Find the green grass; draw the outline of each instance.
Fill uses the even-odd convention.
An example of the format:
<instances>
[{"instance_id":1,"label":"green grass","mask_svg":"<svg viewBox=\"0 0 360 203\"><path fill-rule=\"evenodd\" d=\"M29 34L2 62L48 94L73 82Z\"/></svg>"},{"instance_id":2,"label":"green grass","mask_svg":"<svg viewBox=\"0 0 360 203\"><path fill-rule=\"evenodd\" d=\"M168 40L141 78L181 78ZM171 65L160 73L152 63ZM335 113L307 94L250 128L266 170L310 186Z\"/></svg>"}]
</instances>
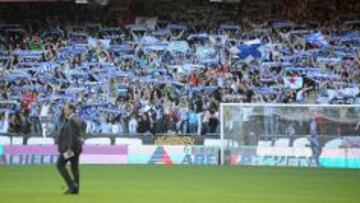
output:
<instances>
[{"instance_id":1,"label":"green grass","mask_svg":"<svg viewBox=\"0 0 360 203\"><path fill-rule=\"evenodd\" d=\"M131 202L138 203L164 203L185 202L222 203L226 202L247 203L257 202L266 203L294 202L309 203L348 203L360 201L360 171L352 170L330 170L318 169L241 167L179 166L100 166L87 165L81 167L81 194L77 196L68 196L62 195L64 184L54 167L45 166L31 167L26 166L8 167L0 167L0 203L30 203L34 202L45 203L55 203L59 202L72 203L95 203L120 202L127 203Z\"/></svg>"}]
</instances>

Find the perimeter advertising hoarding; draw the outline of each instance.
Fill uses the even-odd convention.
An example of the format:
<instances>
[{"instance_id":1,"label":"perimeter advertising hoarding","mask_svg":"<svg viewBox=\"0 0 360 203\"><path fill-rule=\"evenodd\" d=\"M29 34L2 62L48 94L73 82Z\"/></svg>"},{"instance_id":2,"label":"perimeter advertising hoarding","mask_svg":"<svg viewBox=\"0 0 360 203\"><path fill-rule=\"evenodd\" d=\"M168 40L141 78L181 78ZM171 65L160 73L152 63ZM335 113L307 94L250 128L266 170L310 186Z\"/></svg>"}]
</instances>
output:
<instances>
[{"instance_id":1,"label":"perimeter advertising hoarding","mask_svg":"<svg viewBox=\"0 0 360 203\"><path fill-rule=\"evenodd\" d=\"M0 163L7 165L52 165L56 163L58 156L57 145L31 146L20 146L8 145L4 146L3 153L0 159ZM127 145L117 146L92 146L88 145L83 147L83 152L80 158L80 164L121 164L126 163L127 159Z\"/></svg>"},{"instance_id":2,"label":"perimeter advertising hoarding","mask_svg":"<svg viewBox=\"0 0 360 203\"><path fill-rule=\"evenodd\" d=\"M122 145L116 146L87 145L83 147L83 152L80 158L80 163L83 164L173 164L196 165L217 165L219 162L219 148L215 147L191 146L165 146L167 145L133 146ZM58 158L57 145L31 146L17 146L7 145L9 146L0 147L0 164L5 165L55 165Z\"/></svg>"},{"instance_id":3,"label":"perimeter advertising hoarding","mask_svg":"<svg viewBox=\"0 0 360 203\"><path fill-rule=\"evenodd\" d=\"M152 146L129 146L128 151L128 164L161 164L170 165L174 164L193 165L217 165L219 162L219 147L189 146L178 146L154 145Z\"/></svg>"},{"instance_id":4,"label":"perimeter advertising hoarding","mask_svg":"<svg viewBox=\"0 0 360 203\"><path fill-rule=\"evenodd\" d=\"M240 165L263 166L270 166L313 167L317 167L316 161L312 154L311 148L305 147L301 148L291 147L248 147L244 148L238 149L231 152L230 161L231 165ZM360 148L322 148L322 151L319 160L320 167L331 168L360 168Z\"/></svg>"}]
</instances>

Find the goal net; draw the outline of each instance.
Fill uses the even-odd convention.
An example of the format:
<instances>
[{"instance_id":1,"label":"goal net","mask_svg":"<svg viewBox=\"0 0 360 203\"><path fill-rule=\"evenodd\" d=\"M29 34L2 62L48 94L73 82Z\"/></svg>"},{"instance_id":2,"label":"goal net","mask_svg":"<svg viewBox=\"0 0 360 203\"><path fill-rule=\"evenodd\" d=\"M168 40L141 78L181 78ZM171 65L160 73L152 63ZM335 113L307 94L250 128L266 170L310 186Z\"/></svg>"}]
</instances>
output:
<instances>
[{"instance_id":1,"label":"goal net","mask_svg":"<svg viewBox=\"0 0 360 203\"><path fill-rule=\"evenodd\" d=\"M360 106L344 105L298 105L276 104L240 104L222 104L220 109L221 133L221 163L232 165L273 166L319 167L344 168L360 168Z\"/></svg>"}]
</instances>

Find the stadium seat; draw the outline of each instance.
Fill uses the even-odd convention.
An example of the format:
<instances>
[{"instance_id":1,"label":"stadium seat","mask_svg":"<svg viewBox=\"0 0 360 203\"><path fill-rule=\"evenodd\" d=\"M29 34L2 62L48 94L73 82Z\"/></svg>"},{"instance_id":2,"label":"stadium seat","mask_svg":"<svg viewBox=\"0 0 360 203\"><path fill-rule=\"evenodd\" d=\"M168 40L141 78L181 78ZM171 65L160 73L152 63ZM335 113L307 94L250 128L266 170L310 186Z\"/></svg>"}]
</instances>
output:
<instances>
[{"instance_id":1,"label":"stadium seat","mask_svg":"<svg viewBox=\"0 0 360 203\"><path fill-rule=\"evenodd\" d=\"M10 145L11 144L11 140L10 137L6 136L0 136L0 145Z\"/></svg>"},{"instance_id":2,"label":"stadium seat","mask_svg":"<svg viewBox=\"0 0 360 203\"><path fill-rule=\"evenodd\" d=\"M142 140L137 138L115 138L115 145L142 145Z\"/></svg>"},{"instance_id":3,"label":"stadium seat","mask_svg":"<svg viewBox=\"0 0 360 203\"><path fill-rule=\"evenodd\" d=\"M288 147L290 144L290 139L288 138L280 138L276 140L275 139L274 146L277 147Z\"/></svg>"},{"instance_id":4,"label":"stadium seat","mask_svg":"<svg viewBox=\"0 0 360 203\"><path fill-rule=\"evenodd\" d=\"M87 145L111 145L111 141L110 138L105 138L105 137L103 138L89 138L85 140L84 144Z\"/></svg>"},{"instance_id":5,"label":"stadium seat","mask_svg":"<svg viewBox=\"0 0 360 203\"><path fill-rule=\"evenodd\" d=\"M54 138L48 138L36 137L32 137L27 140L27 145L54 145L55 143L55 142Z\"/></svg>"},{"instance_id":6,"label":"stadium seat","mask_svg":"<svg viewBox=\"0 0 360 203\"><path fill-rule=\"evenodd\" d=\"M12 137L11 142L12 145L23 145L23 137Z\"/></svg>"},{"instance_id":7,"label":"stadium seat","mask_svg":"<svg viewBox=\"0 0 360 203\"><path fill-rule=\"evenodd\" d=\"M343 143L344 140L341 138L338 138L331 140L327 142L324 146L326 148L340 148L340 147Z\"/></svg>"},{"instance_id":8,"label":"stadium seat","mask_svg":"<svg viewBox=\"0 0 360 203\"><path fill-rule=\"evenodd\" d=\"M258 142L258 146L266 147L270 147L272 145L272 141L267 141L269 140L263 141L265 140L259 140Z\"/></svg>"},{"instance_id":9,"label":"stadium seat","mask_svg":"<svg viewBox=\"0 0 360 203\"><path fill-rule=\"evenodd\" d=\"M293 145L293 147L306 147L310 145L310 143L308 139L309 138L303 137L301 138L296 138L298 139L294 140Z\"/></svg>"}]
</instances>

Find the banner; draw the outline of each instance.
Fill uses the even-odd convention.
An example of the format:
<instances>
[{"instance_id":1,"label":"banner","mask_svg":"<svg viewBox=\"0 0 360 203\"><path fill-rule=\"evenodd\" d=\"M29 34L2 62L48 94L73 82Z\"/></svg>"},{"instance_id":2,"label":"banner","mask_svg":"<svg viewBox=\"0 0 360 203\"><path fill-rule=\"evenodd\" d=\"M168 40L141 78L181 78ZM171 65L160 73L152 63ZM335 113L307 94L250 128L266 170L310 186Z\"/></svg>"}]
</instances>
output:
<instances>
[{"instance_id":1,"label":"banner","mask_svg":"<svg viewBox=\"0 0 360 203\"><path fill-rule=\"evenodd\" d=\"M196 56L201 59L205 59L214 58L216 54L216 49L215 51L214 47L208 46L202 46L198 45L200 46L196 46Z\"/></svg>"},{"instance_id":2,"label":"banner","mask_svg":"<svg viewBox=\"0 0 360 203\"><path fill-rule=\"evenodd\" d=\"M29 146L6 145L8 146L4 146L2 160L0 163L7 165L55 165L59 155L57 149L57 145ZM90 146L92 145L87 145L83 147L83 151L80 157L80 164L122 164L126 163L127 151L127 145L109 146L104 146L98 145Z\"/></svg>"},{"instance_id":3,"label":"banner","mask_svg":"<svg viewBox=\"0 0 360 203\"><path fill-rule=\"evenodd\" d=\"M296 89L298 89L302 88L303 84L303 78L301 77L283 77L284 82L284 86L287 88Z\"/></svg>"},{"instance_id":4,"label":"banner","mask_svg":"<svg viewBox=\"0 0 360 203\"><path fill-rule=\"evenodd\" d=\"M4 157L3 163L6 165L52 165L56 164L57 158L58 160L57 146L53 145L49 146L26 146L6 145L8 146L4 146L4 154L3 159Z\"/></svg>"},{"instance_id":5,"label":"banner","mask_svg":"<svg viewBox=\"0 0 360 203\"><path fill-rule=\"evenodd\" d=\"M360 167L360 149L358 148L323 148L323 150L320 158L320 162L323 167L340 168L348 168L359 169Z\"/></svg>"},{"instance_id":6,"label":"banner","mask_svg":"<svg viewBox=\"0 0 360 203\"><path fill-rule=\"evenodd\" d=\"M240 44L231 48L230 51L233 55L236 55L239 59L247 61L251 61L254 59L260 58L262 57L261 48L262 50L262 45L260 40L256 39L256 40L247 41L242 44Z\"/></svg>"},{"instance_id":7,"label":"banner","mask_svg":"<svg viewBox=\"0 0 360 203\"><path fill-rule=\"evenodd\" d=\"M125 164L128 151L128 150L126 145L108 146L104 146L98 145L100 146L93 145L95 146L88 145L84 146L83 153L81 157L80 158L80 163L83 164Z\"/></svg>"},{"instance_id":8,"label":"banner","mask_svg":"<svg viewBox=\"0 0 360 203\"><path fill-rule=\"evenodd\" d=\"M129 146L128 150L128 164L157 164L172 165L176 164L191 165L217 165L219 158L218 151L219 153L219 148L215 147L193 146L178 146L154 145L152 146Z\"/></svg>"},{"instance_id":9,"label":"banner","mask_svg":"<svg viewBox=\"0 0 360 203\"><path fill-rule=\"evenodd\" d=\"M106 49L109 49L110 48L110 44L111 40L109 39L99 39L91 37L89 37L88 40L88 45L92 48L96 48L98 44L99 45L100 45Z\"/></svg>"},{"instance_id":10,"label":"banner","mask_svg":"<svg viewBox=\"0 0 360 203\"><path fill-rule=\"evenodd\" d=\"M186 53L188 51L189 47L188 43L185 41L173 41L171 42L167 45L166 49L171 52L177 52Z\"/></svg>"},{"instance_id":11,"label":"banner","mask_svg":"<svg viewBox=\"0 0 360 203\"><path fill-rule=\"evenodd\" d=\"M239 165L262 166L274 166L297 167L318 167L315 158L310 147L259 147L250 147L244 148L231 152L230 161L229 159L231 165ZM353 168L360 169L360 148L326 148L324 147L319 158L320 167L329 168Z\"/></svg>"},{"instance_id":12,"label":"banner","mask_svg":"<svg viewBox=\"0 0 360 203\"><path fill-rule=\"evenodd\" d=\"M151 36L146 35L144 36L140 39L140 43L144 45L154 45L158 43L160 41L156 38Z\"/></svg>"},{"instance_id":13,"label":"banner","mask_svg":"<svg viewBox=\"0 0 360 203\"><path fill-rule=\"evenodd\" d=\"M151 165L156 164L175 165L173 164L194 165L215 165L219 164L219 147L190 146L178 145L179 146L157 145L151 145L147 146L139 145L116 145L112 146L90 145L84 145L82 153L80 157L80 164L149 164ZM59 156L56 145L30 146L12 145L0 146L0 165L55 165Z\"/></svg>"}]
</instances>

